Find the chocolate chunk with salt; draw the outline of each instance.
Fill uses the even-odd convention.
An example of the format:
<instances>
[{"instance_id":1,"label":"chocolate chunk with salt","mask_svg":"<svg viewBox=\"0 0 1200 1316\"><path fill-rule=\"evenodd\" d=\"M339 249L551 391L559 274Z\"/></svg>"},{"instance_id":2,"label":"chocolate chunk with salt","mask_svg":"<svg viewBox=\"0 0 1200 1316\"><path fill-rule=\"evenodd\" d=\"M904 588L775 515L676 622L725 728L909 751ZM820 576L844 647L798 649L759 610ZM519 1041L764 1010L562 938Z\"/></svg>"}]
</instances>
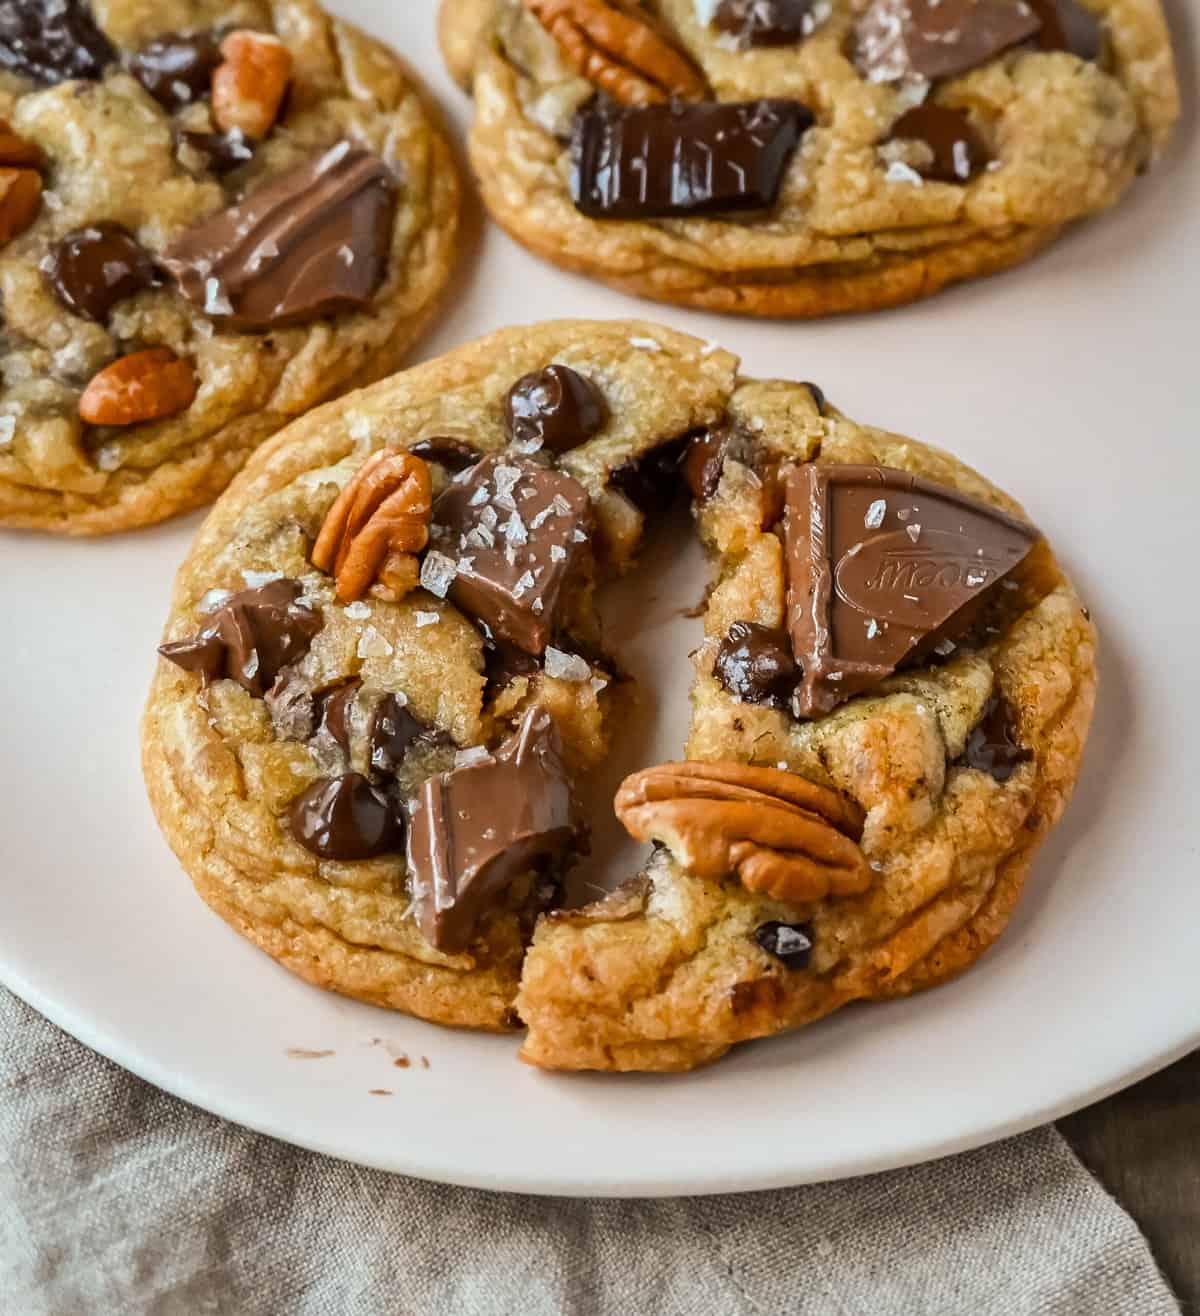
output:
<instances>
[{"instance_id":1,"label":"chocolate chunk with salt","mask_svg":"<svg viewBox=\"0 0 1200 1316\"><path fill-rule=\"evenodd\" d=\"M601 429L608 417L608 408L603 397L591 380L570 368L559 364L551 364L543 369L524 376L515 383L506 396L504 408L506 430L511 441L523 448L533 450L543 447L555 454L560 454L580 445Z\"/></svg>"},{"instance_id":2,"label":"chocolate chunk with salt","mask_svg":"<svg viewBox=\"0 0 1200 1316\"><path fill-rule=\"evenodd\" d=\"M985 706L980 721L970 732L960 764L987 773L1000 783L1008 781L1018 766L1032 758L1031 752L1020 744L1017 735L1017 721L1015 712L1004 696L992 696Z\"/></svg>"},{"instance_id":3,"label":"chocolate chunk with salt","mask_svg":"<svg viewBox=\"0 0 1200 1316\"><path fill-rule=\"evenodd\" d=\"M807 463L792 468L786 479L785 549L788 590L788 624L794 656L802 671L792 705L797 717L819 717L850 697L871 689L899 667L920 662L932 651L963 636L993 588L1021 563L1041 537L1035 528L985 503L903 471L874 466Z\"/></svg>"},{"instance_id":4,"label":"chocolate chunk with salt","mask_svg":"<svg viewBox=\"0 0 1200 1316\"><path fill-rule=\"evenodd\" d=\"M733 622L718 650L714 665L714 675L726 691L742 701L782 709L789 707L797 675L788 635L785 630L747 621Z\"/></svg>"},{"instance_id":5,"label":"chocolate chunk with salt","mask_svg":"<svg viewBox=\"0 0 1200 1316\"><path fill-rule=\"evenodd\" d=\"M489 456L453 480L433 509L433 549L423 565L422 583L484 626L490 639L511 643L528 654L542 655L553 633L563 585L591 527L589 498L583 486L568 475L525 458L506 454Z\"/></svg>"},{"instance_id":6,"label":"chocolate chunk with salt","mask_svg":"<svg viewBox=\"0 0 1200 1316\"><path fill-rule=\"evenodd\" d=\"M494 753L426 780L418 794L409 829L408 858L413 903L419 928L434 946L451 953L467 949L485 913L515 879L547 862L562 861L577 836L570 785L562 761L559 735L549 714L537 705L527 712L517 732Z\"/></svg>"},{"instance_id":7,"label":"chocolate chunk with salt","mask_svg":"<svg viewBox=\"0 0 1200 1316\"><path fill-rule=\"evenodd\" d=\"M427 462L440 464L447 470L456 473L466 469L481 460L483 454L461 440L448 437L437 436L421 440L411 446L409 451Z\"/></svg>"},{"instance_id":8,"label":"chocolate chunk with salt","mask_svg":"<svg viewBox=\"0 0 1200 1316\"><path fill-rule=\"evenodd\" d=\"M1075 0L1026 0L1041 20L1041 29L1038 35L1038 47L1044 51L1067 51L1088 62L1099 60L1104 50L1104 31L1098 16Z\"/></svg>"},{"instance_id":9,"label":"chocolate chunk with salt","mask_svg":"<svg viewBox=\"0 0 1200 1316\"><path fill-rule=\"evenodd\" d=\"M919 141L929 149L929 159L913 159L912 166L923 178L954 183L965 183L988 164L989 154L985 145L962 111L930 103L908 109L893 125L890 140Z\"/></svg>"},{"instance_id":10,"label":"chocolate chunk with salt","mask_svg":"<svg viewBox=\"0 0 1200 1316\"><path fill-rule=\"evenodd\" d=\"M45 84L52 84L71 79L99 80L107 66L115 62L117 57L115 49L97 25L86 0L0 0L0 68Z\"/></svg>"},{"instance_id":11,"label":"chocolate chunk with salt","mask_svg":"<svg viewBox=\"0 0 1200 1316\"><path fill-rule=\"evenodd\" d=\"M343 141L315 160L299 166L265 184L235 206L211 216L184 232L162 252L161 262L187 299L219 323L241 330L261 330L292 325L367 307L386 274L396 199L395 182L380 158Z\"/></svg>"},{"instance_id":12,"label":"chocolate chunk with salt","mask_svg":"<svg viewBox=\"0 0 1200 1316\"><path fill-rule=\"evenodd\" d=\"M751 46L774 46L791 44L810 34L815 29L816 21L813 12L815 0L720 0L713 15L712 24L720 30L737 37L745 44Z\"/></svg>"},{"instance_id":13,"label":"chocolate chunk with salt","mask_svg":"<svg viewBox=\"0 0 1200 1316\"><path fill-rule=\"evenodd\" d=\"M571 146L573 203L585 215L602 218L651 218L768 209L775 203L787 163L802 134L813 123L812 111L796 100L768 99L755 101L588 108L575 114Z\"/></svg>"},{"instance_id":14,"label":"chocolate chunk with salt","mask_svg":"<svg viewBox=\"0 0 1200 1316\"><path fill-rule=\"evenodd\" d=\"M171 33L155 39L138 51L129 61L129 71L145 90L169 112L173 112L210 95L213 73L222 61L219 36L214 32L187 33Z\"/></svg>"},{"instance_id":15,"label":"chocolate chunk with salt","mask_svg":"<svg viewBox=\"0 0 1200 1316\"><path fill-rule=\"evenodd\" d=\"M291 803L289 814L291 835L307 850L324 860L361 861L404 849L404 823L386 797L361 774L351 772L337 777L318 779Z\"/></svg>"},{"instance_id":16,"label":"chocolate chunk with salt","mask_svg":"<svg viewBox=\"0 0 1200 1316\"><path fill-rule=\"evenodd\" d=\"M790 924L777 921L770 921L757 927L754 934L756 942L765 952L781 962L787 969L800 970L808 967L813 947L813 934L810 926L802 924Z\"/></svg>"},{"instance_id":17,"label":"chocolate chunk with salt","mask_svg":"<svg viewBox=\"0 0 1200 1316\"><path fill-rule=\"evenodd\" d=\"M297 602L303 590L296 580L283 578L229 596L212 612L209 623L194 639L160 646L160 655L186 670L198 672L208 681L225 677L235 680L252 695L262 697L274 684L281 669L302 659L323 623L320 613Z\"/></svg>"},{"instance_id":18,"label":"chocolate chunk with salt","mask_svg":"<svg viewBox=\"0 0 1200 1316\"><path fill-rule=\"evenodd\" d=\"M74 314L103 323L116 303L154 285L156 281L155 268L149 255L125 227L116 223L104 222L67 233L51 250L47 276L59 301Z\"/></svg>"},{"instance_id":19,"label":"chocolate chunk with salt","mask_svg":"<svg viewBox=\"0 0 1200 1316\"><path fill-rule=\"evenodd\" d=\"M908 78L935 79L951 77L974 69L1038 33L1042 21L1027 0L874 0L857 24L855 62L870 82L890 82Z\"/></svg>"}]
</instances>

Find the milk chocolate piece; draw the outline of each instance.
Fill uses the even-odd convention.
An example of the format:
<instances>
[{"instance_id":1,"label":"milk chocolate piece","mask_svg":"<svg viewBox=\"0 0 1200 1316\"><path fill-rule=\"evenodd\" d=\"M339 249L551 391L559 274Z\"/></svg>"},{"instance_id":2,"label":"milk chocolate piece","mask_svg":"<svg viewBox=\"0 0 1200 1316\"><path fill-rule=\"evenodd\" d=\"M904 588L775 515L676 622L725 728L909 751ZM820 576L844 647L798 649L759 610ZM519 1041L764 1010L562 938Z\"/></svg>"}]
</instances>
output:
<instances>
[{"instance_id":1,"label":"milk chocolate piece","mask_svg":"<svg viewBox=\"0 0 1200 1316\"><path fill-rule=\"evenodd\" d=\"M499 750L481 760L426 779L418 795L409 830L408 859L416 921L427 939L440 950L455 953L469 946L487 909L515 879L544 863L563 859L576 837L571 791L562 760L559 736L550 715L537 705L527 712L517 732Z\"/></svg>"},{"instance_id":2,"label":"milk chocolate piece","mask_svg":"<svg viewBox=\"0 0 1200 1316\"><path fill-rule=\"evenodd\" d=\"M129 71L145 90L169 112L174 112L210 94L213 73L222 60L218 35L214 31L188 34L168 34L151 41L129 60Z\"/></svg>"},{"instance_id":3,"label":"milk chocolate piece","mask_svg":"<svg viewBox=\"0 0 1200 1316\"><path fill-rule=\"evenodd\" d=\"M1104 30L1097 15L1074 0L1026 0L1040 19L1042 25L1038 37L1038 47L1044 51L1067 51L1086 61L1097 61L1104 52Z\"/></svg>"},{"instance_id":4,"label":"milk chocolate piece","mask_svg":"<svg viewBox=\"0 0 1200 1316\"><path fill-rule=\"evenodd\" d=\"M816 25L813 15L814 0L720 0L713 16L713 25L720 30L735 36L748 46L775 46L795 43L812 32Z\"/></svg>"},{"instance_id":5,"label":"milk chocolate piece","mask_svg":"<svg viewBox=\"0 0 1200 1316\"><path fill-rule=\"evenodd\" d=\"M107 66L117 60L116 51L95 22L86 0L0 0L0 67L47 85L70 79L99 80Z\"/></svg>"},{"instance_id":6,"label":"milk chocolate piece","mask_svg":"<svg viewBox=\"0 0 1200 1316\"><path fill-rule=\"evenodd\" d=\"M808 967L813 947L813 932L810 926L802 924L790 924L777 921L770 921L757 927L754 934L757 944L767 953L791 970L800 970Z\"/></svg>"},{"instance_id":7,"label":"milk chocolate piece","mask_svg":"<svg viewBox=\"0 0 1200 1316\"><path fill-rule=\"evenodd\" d=\"M855 60L860 70L870 81L887 82L910 78L936 79L952 77L978 67L1037 33L1042 22L1027 0L874 0L857 24Z\"/></svg>"},{"instance_id":8,"label":"milk chocolate piece","mask_svg":"<svg viewBox=\"0 0 1200 1316\"><path fill-rule=\"evenodd\" d=\"M794 655L803 672L792 703L797 717L821 716L848 698L872 688L899 667L920 662L935 649L963 636L992 588L1022 562L1041 537L1033 527L971 497L902 471L872 466L807 464L791 468L786 481L785 545L788 583L788 624Z\"/></svg>"},{"instance_id":9,"label":"milk chocolate piece","mask_svg":"<svg viewBox=\"0 0 1200 1316\"><path fill-rule=\"evenodd\" d=\"M272 687L281 669L302 659L323 623L320 613L297 602L303 587L293 579L281 579L231 595L214 610L208 625L193 639L160 646L159 654L186 670L199 672L206 681L227 677L240 683L250 694L261 697Z\"/></svg>"},{"instance_id":10,"label":"milk chocolate piece","mask_svg":"<svg viewBox=\"0 0 1200 1316\"><path fill-rule=\"evenodd\" d=\"M74 314L103 323L116 303L154 285L156 279L154 265L149 255L126 228L117 223L105 222L70 232L51 249L48 278L60 302Z\"/></svg>"},{"instance_id":11,"label":"milk chocolate piece","mask_svg":"<svg viewBox=\"0 0 1200 1316\"><path fill-rule=\"evenodd\" d=\"M483 455L461 440L448 437L437 436L421 440L411 446L410 452L428 462L440 464L446 469L454 473L464 470L480 461Z\"/></svg>"},{"instance_id":12,"label":"milk chocolate piece","mask_svg":"<svg viewBox=\"0 0 1200 1316\"><path fill-rule=\"evenodd\" d=\"M989 699L983 711L980 721L971 731L960 764L987 773L1002 784L1010 779L1018 766L1032 758L1031 752L1020 744L1017 738L1017 721L1015 711L1003 696L996 695Z\"/></svg>"},{"instance_id":13,"label":"milk chocolate piece","mask_svg":"<svg viewBox=\"0 0 1200 1316\"><path fill-rule=\"evenodd\" d=\"M923 178L954 183L966 182L987 165L989 158L987 148L962 111L930 103L908 109L892 127L891 140L922 141L929 149L932 158L927 161L913 160L913 166Z\"/></svg>"},{"instance_id":14,"label":"milk chocolate piece","mask_svg":"<svg viewBox=\"0 0 1200 1316\"><path fill-rule=\"evenodd\" d=\"M608 417L608 409L603 397L590 379L563 365L553 363L542 370L525 375L514 384L505 399L505 424L510 440L528 451L543 447L555 454L560 454L580 445L601 429Z\"/></svg>"},{"instance_id":15,"label":"milk chocolate piece","mask_svg":"<svg viewBox=\"0 0 1200 1316\"><path fill-rule=\"evenodd\" d=\"M260 330L297 324L368 306L386 273L396 196L392 175L379 158L344 141L319 158L295 168L259 188L239 204L206 219L181 235L164 252L160 260L190 302L220 323L239 329Z\"/></svg>"},{"instance_id":16,"label":"milk chocolate piece","mask_svg":"<svg viewBox=\"0 0 1200 1316\"><path fill-rule=\"evenodd\" d=\"M489 456L455 479L437 501L433 511L434 549L457 565L447 596L457 608L483 625L490 639L511 643L527 653L541 655L553 634L563 584L591 527L589 499L584 487L571 477L526 458L504 455Z\"/></svg>"},{"instance_id":17,"label":"milk chocolate piece","mask_svg":"<svg viewBox=\"0 0 1200 1316\"><path fill-rule=\"evenodd\" d=\"M813 122L813 114L799 101L772 99L759 101L588 108L576 113L571 144L573 201L582 214L602 218L646 218L769 209L775 203L787 163L801 135Z\"/></svg>"},{"instance_id":18,"label":"milk chocolate piece","mask_svg":"<svg viewBox=\"0 0 1200 1316\"><path fill-rule=\"evenodd\" d=\"M289 811L289 824L292 835L305 848L322 859L350 861L360 861L403 850L405 825L385 796L360 774L351 772L337 777L319 779L293 801Z\"/></svg>"},{"instance_id":19,"label":"milk chocolate piece","mask_svg":"<svg viewBox=\"0 0 1200 1316\"><path fill-rule=\"evenodd\" d=\"M742 701L782 709L789 707L797 675L787 631L747 621L733 622L718 650L714 665L714 675L726 691Z\"/></svg>"}]
</instances>

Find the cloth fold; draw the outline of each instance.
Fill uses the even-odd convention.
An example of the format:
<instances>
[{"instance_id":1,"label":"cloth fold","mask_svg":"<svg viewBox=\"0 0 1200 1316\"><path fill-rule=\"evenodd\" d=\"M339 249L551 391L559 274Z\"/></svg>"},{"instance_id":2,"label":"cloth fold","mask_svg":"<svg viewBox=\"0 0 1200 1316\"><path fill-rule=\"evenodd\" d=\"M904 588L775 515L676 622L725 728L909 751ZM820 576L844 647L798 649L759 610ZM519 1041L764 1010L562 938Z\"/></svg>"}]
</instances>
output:
<instances>
[{"instance_id":1,"label":"cloth fold","mask_svg":"<svg viewBox=\"0 0 1200 1316\"><path fill-rule=\"evenodd\" d=\"M766 1193L634 1202L543 1199L433 1185L329 1160L230 1125L151 1087L76 1042L11 995L0 989L0 1309L25 1316L229 1313L233 1316L375 1316L381 1312L540 1316L777 1316L781 1313L907 1316L1002 1313L1006 1316L1178 1316L1179 1309L1135 1224L1087 1172L1052 1128L925 1166L842 1182Z\"/></svg>"}]
</instances>

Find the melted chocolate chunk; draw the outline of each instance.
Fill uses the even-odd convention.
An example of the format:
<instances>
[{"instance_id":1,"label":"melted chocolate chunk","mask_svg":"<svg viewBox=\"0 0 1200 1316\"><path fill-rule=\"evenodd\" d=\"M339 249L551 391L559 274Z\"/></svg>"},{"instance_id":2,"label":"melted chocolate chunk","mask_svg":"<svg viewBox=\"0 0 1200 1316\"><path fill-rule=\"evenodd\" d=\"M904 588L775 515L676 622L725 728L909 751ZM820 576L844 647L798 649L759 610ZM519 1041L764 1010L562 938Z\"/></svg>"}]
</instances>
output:
<instances>
[{"instance_id":1,"label":"melted chocolate chunk","mask_svg":"<svg viewBox=\"0 0 1200 1316\"><path fill-rule=\"evenodd\" d=\"M739 621L732 624L718 651L714 666L714 675L726 691L742 701L782 709L789 706L797 675L787 632L753 622Z\"/></svg>"},{"instance_id":2,"label":"melted chocolate chunk","mask_svg":"<svg viewBox=\"0 0 1200 1316\"><path fill-rule=\"evenodd\" d=\"M603 397L590 379L563 365L553 364L543 369L524 376L515 383L506 397L504 407L506 429L510 440L527 451L543 447L557 455L581 445L602 428L608 417L608 409Z\"/></svg>"},{"instance_id":3,"label":"melted chocolate chunk","mask_svg":"<svg viewBox=\"0 0 1200 1316\"><path fill-rule=\"evenodd\" d=\"M285 669L266 693L264 698L276 735L283 740L304 741L310 738L314 731L317 701L307 681L301 679L294 669Z\"/></svg>"},{"instance_id":4,"label":"melted chocolate chunk","mask_svg":"<svg viewBox=\"0 0 1200 1316\"><path fill-rule=\"evenodd\" d=\"M125 227L107 222L72 231L51 249L48 278L60 302L74 314L103 323L118 302L154 285L156 278L154 265L149 255Z\"/></svg>"},{"instance_id":5,"label":"melted chocolate chunk","mask_svg":"<svg viewBox=\"0 0 1200 1316\"><path fill-rule=\"evenodd\" d=\"M194 639L160 646L160 654L183 669L200 673L208 681L224 677L238 681L250 694L261 697L273 686L282 668L302 659L323 623L320 613L296 602L303 590L298 581L281 578L260 587L233 594L215 609L207 626Z\"/></svg>"},{"instance_id":6,"label":"melted chocolate chunk","mask_svg":"<svg viewBox=\"0 0 1200 1316\"><path fill-rule=\"evenodd\" d=\"M714 497L719 487L726 457L738 436L733 427L724 426L705 432L695 438L690 445L685 457L683 467L686 482L694 497L699 500L705 501Z\"/></svg>"},{"instance_id":7,"label":"melted chocolate chunk","mask_svg":"<svg viewBox=\"0 0 1200 1316\"><path fill-rule=\"evenodd\" d=\"M609 479L645 516L658 515L666 511L685 488L681 475L681 465L688 446L692 441L689 435L654 448L614 471Z\"/></svg>"},{"instance_id":8,"label":"melted chocolate chunk","mask_svg":"<svg viewBox=\"0 0 1200 1316\"><path fill-rule=\"evenodd\" d=\"M254 154L253 145L240 130L234 129L227 133L176 130L175 139L178 146L186 147L202 156L207 167L213 173L221 176L250 161Z\"/></svg>"},{"instance_id":9,"label":"melted chocolate chunk","mask_svg":"<svg viewBox=\"0 0 1200 1316\"><path fill-rule=\"evenodd\" d=\"M966 182L986 166L990 157L985 145L962 111L934 104L928 103L908 109L892 127L891 140L920 141L928 147L931 157L928 161L914 160L913 166L923 178L954 183Z\"/></svg>"},{"instance_id":10,"label":"melted chocolate chunk","mask_svg":"<svg viewBox=\"0 0 1200 1316\"><path fill-rule=\"evenodd\" d=\"M491 702L509 684L519 677L533 675L541 670L541 663L535 658L512 645L501 643L489 644L484 653L486 683L485 690L485 702Z\"/></svg>"},{"instance_id":11,"label":"melted chocolate chunk","mask_svg":"<svg viewBox=\"0 0 1200 1316\"><path fill-rule=\"evenodd\" d=\"M813 115L801 102L776 99L738 103L730 102L678 103L627 108L601 107L582 110L575 117L571 144L573 201L582 214L603 218L645 218L769 209L775 203L787 163L802 134L813 123Z\"/></svg>"},{"instance_id":12,"label":"melted chocolate chunk","mask_svg":"<svg viewBox=\"0 0 1200 1316\"><path fill-rule=\"evenodd\" d=\"M871 81L886 82L915 77L931 80L952 77L978 67L1037 33L1041 24L1036 12L1023 0L874 0L858 22L855 60L860 70Z\"/></svg>"},{"instance_id":13,"label":"melted chocolate chunk","mask_svg":"<svg viewBox=\"0 0 1200 1316\"><path fill-rule=\"evenodd\" d=\"M428 462L442 465L446 469L454 473L462 471L480 461L483 455L461 440L438 436L418 441L408 450L414 455Z\"/></svg>"},{"instance_id":14,"label":"melted chocolate chunk","mask_svg":"<svg viewBox=\"0 0 1200 1316\"><path fill-rule=\"evenodd\" d=\"M367 307L386 274L397 193L392 176L379 158L344 141L314 161L299 166L265 184L238 205L217 214L186 231L165 250L160 261L191 303L222 324L249 331L292 325Z\"/></svg>"},{"instance_id":15,"label":"melted chocolate chunk","mask_svg":"<svg viewBox=\"0 0 1200 1316\"><path fill-rule=\"evenodd\" d=\"M319 779L292 802L289 813L291 834L303 847L319 857L326 860L360 861L403 850L404 824L387 799L360 774L351 772L337 777Z\"/></svg>"},{"instance_id":16,"label":"melted chocolate chunk","mask_svg":"<svg viewBox=\"0 0 1200 1316\"><path fill-rule=\"evenodd\" d=\"M427 779L418 794L409 832L408 859L415 913L423 934L436 948L453 953L468 948L485 913L515 879L548 862L560 862L578 839L570 786L562 761L560 740L551 716L538 706L529 710L517 732L496 752L479 761Z\"/></svg>"},{"instance_id":17,"label":"melted chocolate chunk","mask_svg":"<svg viewBox=\"0 0 1200 1316\"><path fill-rule=\"evenodd\" d=\"M1032 753L1021 745L1017 738L1017 720L1015 711L1003 696L993 696L986 704L980 721L970 734L960 764L987 773L1000 783L1008 781L1019 765L1032 759Z\"/></svg>"},{"instance_id":18,"label":"melted chocolate chunk","mask_svg":"<svg viewBox=\"0 0 1200 1316\"><path fill-rule=\"evenodd\" d=\"M1098 17L1091 11L1074 0L1026 0L1040 19L1042 25L1038 37L1038 47L1045 51L1067 51L1088 62L1099 60L1104 52L1104 30Z\"/></svg>"},{"instance_id":19,"label":"melted chocolate chunk","mask_svg":"<svg viewBox=\"0 0 1200 1316\"><path fill-rule=\"evenodd\" d=\"M939 647L956 641L966 632L999 583L1023 561L1040 538L1036 529L982 502L903 471L879 467L809 463L792 468L786 482L785 550L788 584L788 624L794 655L803 672L792 703L799 717L821 716L843 701L876 686L900 666L918 664Z\"/></svg>"},{"instance_id":20,"label":"melted chocolate chunk","mask_svg":"<svg viewBox=\"0 0 1200 1316\"><path fill-rule=\"evenodd\" d=\"M107 66L117 59L116 51L97 25L85 0L0 0L0 67L47 85L70 79L99 80Z\"/></svg>"},{"instance_id":21,"label":"melted chocolate chunk","mask_svg":"<svg viewBox=\"0 0 1200 1316\"><path fill-rule=\"evenodd\" d=\"M816 25L812 15L815 0L720 0L713 16L713 23L719 30L733 35L749 46L775 46L795 43L812 32Z\"/></svg>"},{"instance_id":22,"label":"melted chocolate chunk","mask_svg":"<svg viewBox=\"0 0 1200 1316\"><path fill-rule=\"evenodd\" d=\"M554 631L562 588L591 526L589 495L574 478L525 458L496 455L486 458L454 480L437 501L433 511L435 559L427 555L421 576L424 584L444 589L453 605L484 626L489 639L510 643L529 654L542 655ZM454 575L444 586L439 578L441 566Z\"/></svg>"},{"instance_id":23,"label":"melted chocolate chunk","mask_svg":"<svg viewBox=\"0 0 1200 1316\"><path fill-rule=\"evenodd\" d=\"M212 32L189 34L169 34L153 40L129 60L129 71L145 90L169 112L174 112L209 95L214 71L222 61L219 36Z\"/></svg>"},{"instance_id":24,"label":"melted chocolate chunk","mask_svg":"<svg viewBox=\"0 0 1200 1316\"><path fill-rule=\"evenodd\" d=\"M754 933L755 941L765 952L781 962L789 970L802 970L809 966L813 945L812 927L802 924L790 924L777 921L770 921L759 926Z\"/></svg>"},{"instance_id":25,"label":"melted chocolate chunk","mask_svg":"<svg viewBox=\"0 0 1200 1316\"><path fill-rule=\"evenodd\" d=\"M351 680L323 694L320 698L320 720L319 729L324 729L348 757L351 751L350 711L361 688L361 680Z\"/></svg>"},{"instance_id":26,"label":"melted chocolate chunk","mask_svg":"<svg viewBox=\"0 0 1200 1316\"><path fill-rule=\"evenodd\" d=\"M370 761L373 772L393 776L402 766L405 756L414 745L421 743L428 745L452 745L451 738L439 729L418 719L394 694L388 694L379 703L373 716L370 731Z\"/></svg>"}]
</instances>

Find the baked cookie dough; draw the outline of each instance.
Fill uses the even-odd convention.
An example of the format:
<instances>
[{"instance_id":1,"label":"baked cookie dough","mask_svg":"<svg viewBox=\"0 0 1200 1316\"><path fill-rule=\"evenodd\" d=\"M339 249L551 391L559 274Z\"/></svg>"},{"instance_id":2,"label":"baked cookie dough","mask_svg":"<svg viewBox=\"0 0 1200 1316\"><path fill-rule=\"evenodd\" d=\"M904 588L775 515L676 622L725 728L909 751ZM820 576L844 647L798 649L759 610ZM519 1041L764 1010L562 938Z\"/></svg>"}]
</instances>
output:
<instances>
[{"instance_id":1,"label":"baked cookie dough","mask_svg":"<svg viewBox=\"0 0 1200 1316\"><path fill-rule=\"evenodd\" d=\"M31 0L0 9L0 525L90 535L143 526L212 500L262 441L314 405L394 371L431 313L452 266L460 200L455 160L424 92L397 54L306 0Z\"/></svg>"},{"instance_id":2,"label":"baked cookie dough","mask_svg":"<svg viewBox=\"0 0 1200 1316\"><path fill-rule=\"evenodd\" d=\"M547 1068L683 1070L716 1058L735 1042L796 1027L849 1001L901 994L940 981L970 964L1004 927L1038 843L1062 812L1078 770L1095 690L1093 626L1044 541L1007 497L946 453L845 419L811 385L739 378L737 358L717 346L644 322L560 322L503 331L312 413L260 448L212 511L180 573L143 727L145 780L161 827L201 894L222 916L283 964L316 984L445 1024L527 1032L522 1057ZM605 759L611 734L638 698L597 626L594 590L632 562L646 526L673 496L689 491L715 568L696 671L686 762L648 768L623 784L615 808L630 832L656 844L643 874L586 908L562 909L564 873L588 839L573 786Z\"/></svg>"},{"instance_id":3,"label":"baked cookie dough","mask_svg":"<svg viewBox=\"0 0 1200 1316\"><path fill-rule=\"evenodd\" d=\"M450 70L476 100L469 152L488 209L515 239L555 263L655 300L757 316L808 317L895 305L924 297L953 282L1006 268L1036 253L1072 222L1112 205L1163 147L1180 109L1171 48L1158 0L443 0L439 29Z\"/></svg>"}]
</instances>

